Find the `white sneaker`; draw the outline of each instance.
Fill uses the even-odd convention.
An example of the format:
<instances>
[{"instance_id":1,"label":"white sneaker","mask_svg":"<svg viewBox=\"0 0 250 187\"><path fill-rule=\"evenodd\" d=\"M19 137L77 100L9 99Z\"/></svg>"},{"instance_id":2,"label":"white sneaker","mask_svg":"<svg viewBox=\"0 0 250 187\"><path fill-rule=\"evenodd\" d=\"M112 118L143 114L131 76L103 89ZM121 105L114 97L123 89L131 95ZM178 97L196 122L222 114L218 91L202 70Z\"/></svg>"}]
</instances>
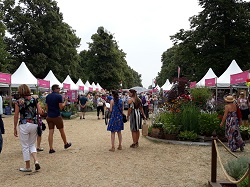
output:
<instances>
[{"instance_id":1,"label":"white sneaker","mask_svg":"<svg viewBox=\"0 0 250 187\"><path fill-rule=\"evenodd\" d=\"M29 168L20 168L19 171L24 172L30 172L33 171Z\"/></svg>"}]
</instances>

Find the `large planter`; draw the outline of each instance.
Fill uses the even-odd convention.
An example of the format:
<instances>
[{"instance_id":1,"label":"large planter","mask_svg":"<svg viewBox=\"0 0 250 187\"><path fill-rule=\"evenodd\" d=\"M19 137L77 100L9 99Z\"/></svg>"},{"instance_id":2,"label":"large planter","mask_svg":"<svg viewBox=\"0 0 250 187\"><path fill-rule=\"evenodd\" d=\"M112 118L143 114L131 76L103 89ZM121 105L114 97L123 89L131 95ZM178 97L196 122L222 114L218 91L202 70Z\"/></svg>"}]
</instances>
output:
<instances>
[{"instance_id":1,"label":"large planter","mask_svg":"<svg viewBox=\"0 0 250 187\"><path fill-rule=\"evenodd\" d=\"M61 112L62 117L66 118L70 118L70 117L72 114L72 112L61 111L63 112Z\"/></svg>"},{"instance_id":2,"label":"large planter","mask_svg":"<svg viewBox=\"0 0 250 187\"><path fill-rule=\"evenodd\" d=\"M241 131L240 133L243 140L249 140L249 135L248 130L244 130L246 131Z\"/></svg>"},{"instance_id":3,"label":"large planter","mask_svg":"<svg viewBox=\"0 0 250 187\"><path fill-rule=\"evenodd\" d=\"M159 137L160 129L158 128L152 128L151 137L158 138Z\"/></svg>"}]
</instances>

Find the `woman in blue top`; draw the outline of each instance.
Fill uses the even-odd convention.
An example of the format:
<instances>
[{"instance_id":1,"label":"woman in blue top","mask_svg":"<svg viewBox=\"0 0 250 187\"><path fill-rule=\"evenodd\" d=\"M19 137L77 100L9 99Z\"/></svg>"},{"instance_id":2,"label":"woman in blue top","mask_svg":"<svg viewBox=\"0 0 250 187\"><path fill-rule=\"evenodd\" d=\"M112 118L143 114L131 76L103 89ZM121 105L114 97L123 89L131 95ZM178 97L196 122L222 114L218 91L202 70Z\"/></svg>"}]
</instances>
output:
<instances>
[{"instance_id":1,"label":"woman in blue top","mask_svg":"<svg viewBox=\"0 0 250 187\"><path fill-rule=\"evenodd\" d=\"M122 144L121 146L122 141L122 137L121 130L124 130L123 115L122 117L123 111L123 103L122 99L119 99L119 96L117 91L112 91L113 98L110 102L110 109L111 115L109 123L107 129L109 131L111 131L111 143L112 147L108 150L114 152L115 150L115 132L117 132L119 143L118 150L122 150Z\"/></svg>"}]
</instances>

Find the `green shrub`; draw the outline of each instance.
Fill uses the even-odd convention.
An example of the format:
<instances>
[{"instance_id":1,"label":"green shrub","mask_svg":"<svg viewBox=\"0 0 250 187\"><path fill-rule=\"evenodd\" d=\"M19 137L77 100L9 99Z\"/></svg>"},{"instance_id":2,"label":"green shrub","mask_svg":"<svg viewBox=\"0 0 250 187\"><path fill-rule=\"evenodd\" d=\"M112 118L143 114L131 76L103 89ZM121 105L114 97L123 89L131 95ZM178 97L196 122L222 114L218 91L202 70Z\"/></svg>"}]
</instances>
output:
<instances>
[{"instance_id":1,"label":"green shrub","mask_svg":"<svg viewBox=\"0 0 250 187\"><path fill-rule=\"evenodd\" d=\"M178 134L178 139L181 140L192 140L192 141L197 139L198 137L198 136L195 132L191 131L181 131L179 135Z\"/></svg>"},{"instance_id":2,"label":"green shrub","mask_svg":"<svg viewBox=\"0 0 250 187\"><path fill-rule=\"evenodd\" d=\"M153 129L152 125L150 126L149 126L148 130L148 134L151 134L152 132L152 127Z\"/></svg>"},{"instance_id":3,"label":"green shrub","mask_svg":"<svg viewBox=\"0 0 250 187\"><path fill-rule=\"evenodd\" d=\"M236 180L238 180L244 175L248 168L248 163L250 162L250 158L246 157L241 157L231 160L229 160L224 166L228 174ZM240 185L240 186L245 184L245 183L247 184L245 179Z\"/></svg>"},{"instance_id":4,"label":"green shrub","mask_svg":"<svg viewBox=\"0 0 250 187\"><path fill-rule=\"evenodd\" d=\"M201 88L194 88L190 90L190 91L192 98L194 104L201 109L205 109L206 107L207 100L211 98L212 92L209 88L203 87L199 87Z\"/></svg>"},{"instance_id":5,"label":"green shrub","mask_svg":"<svg viewBox=\"0 0 250 187\"><path fill-rule=\"evenodd\" d=\"M199 127L200 131L199 134L204 135L211 136L214 130L215 132L216 130L217 135L224 135L225 130L223 129L225 128L221 128L220 125L221 120L218 118L218 114L216 113L201 113L198 120L199 122Z\"/></svg>"},{"instance_id":6,"label":"green shrub","mask_svg":"<svg viewBox=\"0 0 250 187\"><path fill-rule=\"evenodd\" d=\"M152 128L163 128L163 123L157 122L156 122L152 124Z\"/></svg>"},{"instance_id":7,"label":"green shrub","mask_svg":"<svg viewBox=\"0 0 250 187\"><path fill-rule=\"evenodd\" d=\"M178 113L167 112L159 114L156 118L155 122L156 123L152 125L155 127L156 125L156 128L163 128L164 132L168 134L177 134L179 132L180 126L180 122L179 124L180 118L178 117Z\"/></svg>"},{"instance_id":8,"label":"green shrub","mask_svg":"<svg viewBox=\"0 0 250 187\"><path fill-rule=\"evenodd\" d=\"M181 130L188 131L194 131L195 133L199 133L198 118L200 114L200 109L196 107L196 106L191 103L185 103L181 108L180 116L181 122Z\"/></svg>"}]
</instances>

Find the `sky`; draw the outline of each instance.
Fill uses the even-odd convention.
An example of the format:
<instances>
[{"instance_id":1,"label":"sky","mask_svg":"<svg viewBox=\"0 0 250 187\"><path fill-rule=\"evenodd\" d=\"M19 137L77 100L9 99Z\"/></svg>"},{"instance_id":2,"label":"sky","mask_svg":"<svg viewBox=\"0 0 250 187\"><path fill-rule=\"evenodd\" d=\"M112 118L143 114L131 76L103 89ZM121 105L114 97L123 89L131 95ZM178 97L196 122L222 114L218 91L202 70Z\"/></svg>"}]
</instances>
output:
<instances>
[{"instance_id":1,"label":"sky","mask_svg":"<svg viewBox=\"0 0 250 187\"><path fill-rule=\"evenodd\" d=\"M152 84L152 80L157 76L161 69L162 64L161 60L161 56L165 51L173 46L170 36L175 34L181 29L189 30L190 26L189 18L194 15L198 15L202 9L198 4L198 0L122 0L56 0L61 13L63 14L64 21L68 24L76 31L76 35L81 39L81 45L78 51L87 50L88 48L88 42L92 42L91 36L97 32L98 27L102 26L113 35L119 46L126 54L126 60L129 66L141 75L143 87L147 88Z\"/></svg>"}]
</instances>

